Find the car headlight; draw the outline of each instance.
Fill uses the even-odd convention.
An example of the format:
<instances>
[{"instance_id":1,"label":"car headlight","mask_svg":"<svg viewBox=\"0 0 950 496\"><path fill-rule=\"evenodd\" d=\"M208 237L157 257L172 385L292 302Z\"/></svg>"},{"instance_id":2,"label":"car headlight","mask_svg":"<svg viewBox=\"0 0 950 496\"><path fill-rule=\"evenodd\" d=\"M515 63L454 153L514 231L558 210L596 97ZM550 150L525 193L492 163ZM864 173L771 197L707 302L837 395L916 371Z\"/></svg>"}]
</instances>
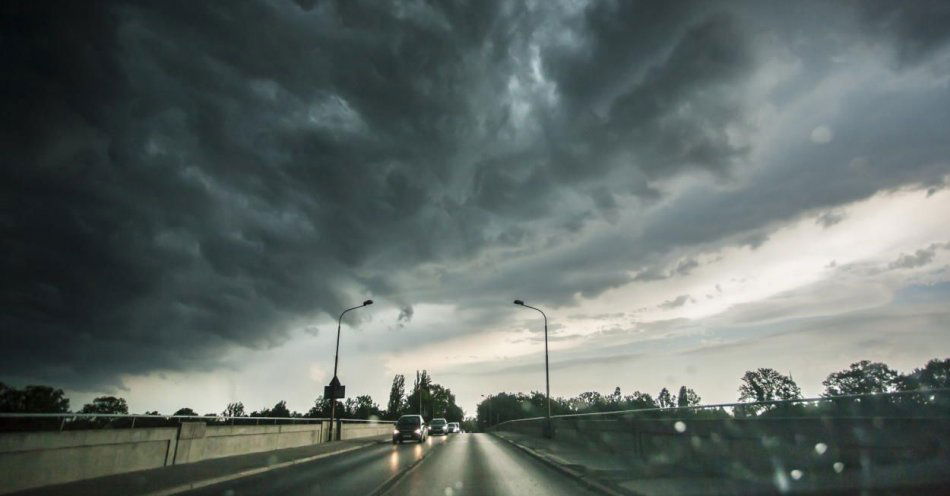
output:
<instances>
[{"instance_id":1,"label":"car headlight","mask_svg":"<svg viewBox=\"0 0 950 496\"><path fill-rule=\"evenodd\" d=\"M399 430L397 429L393 431L394 436L395 435L398 435L399 434Z\"/></svg>"},{"instance_id":2,"label":"car headlight","mask_svg":"<svg viewBox=\"0 0 950 496\"><path fill-rule=\"evenodd\" d=\"M415 432L417 434L421 434L422 430L421 432L421 429L416 429Z\"/></svg>"}]
</instances>

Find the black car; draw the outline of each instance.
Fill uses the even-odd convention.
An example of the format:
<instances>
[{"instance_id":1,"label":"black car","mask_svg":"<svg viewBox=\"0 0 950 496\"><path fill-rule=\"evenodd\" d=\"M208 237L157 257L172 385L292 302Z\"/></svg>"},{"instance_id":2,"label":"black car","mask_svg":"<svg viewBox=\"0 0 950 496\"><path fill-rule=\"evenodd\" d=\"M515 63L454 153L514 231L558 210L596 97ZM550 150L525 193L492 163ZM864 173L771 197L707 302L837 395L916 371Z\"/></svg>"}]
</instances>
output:
<instances>
[{"instance_id":1,"label":"black car","mask_svg":"<svg viewBox=\"0 0 950 496\"><path fill-rule=\"evenodd\" d=\"M448 422L443 418L437 418L432 420L429 429L429 433L433 435L445 435L449 433Z\"/></svg>"},{"instance_id":2,"label":"black car","mask_svg":"<svg viewBox=\"0 0 950 496\"><path fill-rule=\"evenodd\" d=\"M405 440L414 440L420 443L424 442L428 434L427 427L421 415L402 415L396 423L393 435L393 444L401 443Z\"/></svg>"}]
</instances>

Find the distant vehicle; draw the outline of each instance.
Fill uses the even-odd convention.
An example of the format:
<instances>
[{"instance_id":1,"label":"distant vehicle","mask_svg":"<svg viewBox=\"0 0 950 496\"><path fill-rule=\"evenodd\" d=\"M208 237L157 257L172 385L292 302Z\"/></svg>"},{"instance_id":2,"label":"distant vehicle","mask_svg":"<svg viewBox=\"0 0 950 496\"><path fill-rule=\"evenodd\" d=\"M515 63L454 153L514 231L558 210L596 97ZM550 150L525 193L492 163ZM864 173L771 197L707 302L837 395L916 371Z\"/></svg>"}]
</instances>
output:
<instances>
[{"instance_id":1,"label":"distant vehicle","mask_svg":"<svg viewBox=\"0 0 950 496\"><path fill-rule=\"evenodd\" d=\"M428 434L428 430L423 418L421 415L403 415L396 422L392 440L393 444L401 443L406 440L414 440L420 443L425 441Z\"/></svg>"},{"instance_id":2,"label":"distant vehicle","mask_svg":"<svg viewBox=\"0 0 950 496\"><path fill-rule=\"evenodd\" d=\"M448 425L448 432L451 433L459 433L462 431L458 422L450 422Z\"/></svg>"},{"instance_id":3,"label":"distant vehicle","mask_svg":"<svg viewBox=\"0 0 950 496\"><path fill-rule=\"evenodd\" d=\"M430 426L429 433L433 435L439 434L443 435L447 435L449 433L448 422L443 418L436 418L431 421Z\"/></svg>"}]
</instances>

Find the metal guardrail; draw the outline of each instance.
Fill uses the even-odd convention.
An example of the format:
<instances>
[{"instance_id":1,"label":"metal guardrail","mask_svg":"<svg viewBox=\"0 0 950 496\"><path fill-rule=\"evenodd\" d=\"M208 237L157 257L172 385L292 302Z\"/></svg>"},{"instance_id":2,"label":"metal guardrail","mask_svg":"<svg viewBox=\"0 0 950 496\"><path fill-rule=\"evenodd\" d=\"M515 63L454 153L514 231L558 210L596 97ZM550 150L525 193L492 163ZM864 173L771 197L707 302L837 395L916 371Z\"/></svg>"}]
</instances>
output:
<instances>
[{"instance_id":1,"label":"metal guardrail","mask_svg":"<svg viewBox=\"0 0 950 496\"><path fill-rule=\"evenodd\" d=\"M871 400L876 399L909 396L923 396L930 401L936 401L936 396L946 393L950 393L950 388L935 388L930 389L881 393L844 395L754 402L740 402L685 406L647 408L596 412L552 415L551 419L567 419L583 417L612 416L632 415L650 413L673 413L727 409L735 410L740 409L750 410L759 407L801 405L812 405L822 403L832 403L866 399ZM534 417L508 420L491 425L492 429L510 423L545 420L547 417ZM947 404L950 408L950 397Z\"/></svg>"},{"instance_id":2,"label":"metal guardrail","mask_svg":"<svg viewBox=\"0 0 950 496\"><path fill-rule=\"evenodd\" d=\"M116 428L161 427L175 426L184 421L201 421L222 425L270 425L293 424L310 424L328 422L330 418L294 417L278 417L224 416L125 414L52 413L0 413L0 431L49 430L64 430L80 428ZM343 423L384 423L391 424L396 421L377 419L336 419Z\"/></svg>"}]
</instances>

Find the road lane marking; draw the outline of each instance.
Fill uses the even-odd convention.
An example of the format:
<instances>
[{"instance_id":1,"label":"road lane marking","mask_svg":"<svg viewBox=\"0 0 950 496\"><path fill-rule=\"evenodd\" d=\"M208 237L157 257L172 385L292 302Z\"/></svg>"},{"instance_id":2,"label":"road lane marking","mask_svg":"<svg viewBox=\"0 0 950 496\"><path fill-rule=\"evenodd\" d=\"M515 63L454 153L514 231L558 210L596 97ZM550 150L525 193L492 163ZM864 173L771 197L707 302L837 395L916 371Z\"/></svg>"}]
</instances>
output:
<instances>
[{"instance_id":1,"label":"road lane marking","mask_svg":"<svg viewBox=\"0 0 950 496\"><path fill-rule=\"evenodd\" d=\"M440 447L445 445L449 442L451 438L446 437L444 442L435 445L430 448L418 459L412 463L404 470L396 474L386 481L385 481L373 491L369 493L372 496L379 496L391 492L400 481L407 475L422 463L422 461L434 451Z\"/></svg>"}]
</instances>

